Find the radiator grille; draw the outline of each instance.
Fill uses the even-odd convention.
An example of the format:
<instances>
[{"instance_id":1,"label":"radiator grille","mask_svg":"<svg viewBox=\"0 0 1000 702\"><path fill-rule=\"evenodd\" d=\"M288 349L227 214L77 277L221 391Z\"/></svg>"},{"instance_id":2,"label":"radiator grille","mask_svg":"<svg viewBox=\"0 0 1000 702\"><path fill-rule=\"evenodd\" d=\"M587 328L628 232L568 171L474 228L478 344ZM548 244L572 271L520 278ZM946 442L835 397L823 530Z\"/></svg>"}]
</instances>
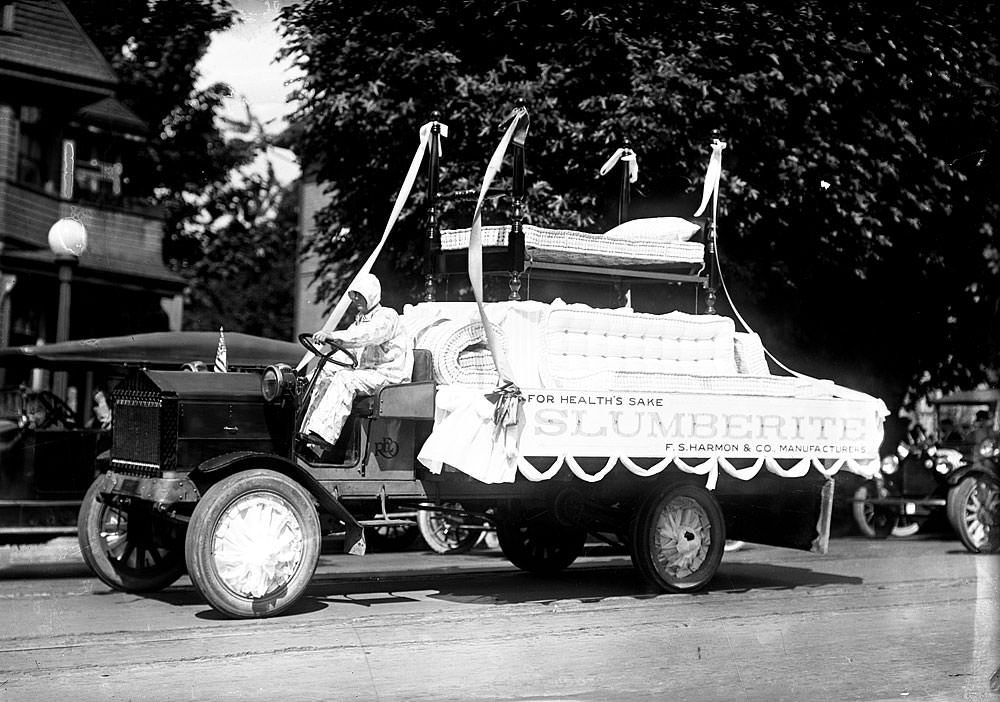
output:
<instances>
[{"instance_id":1,"label":"radiator grille","mask_svg":"<svg viewBox=\"0 0 1000 702\"><path fill-rule=\"evenodd\" d=\"M176 403L165 397L156 386L140 375L121 384L114 393L114 411L112 451L112 467L116 472L143 477L162 477L163 470L173 470L176 466L176 418L172 410Z\"/></svg>"}]
</instances>

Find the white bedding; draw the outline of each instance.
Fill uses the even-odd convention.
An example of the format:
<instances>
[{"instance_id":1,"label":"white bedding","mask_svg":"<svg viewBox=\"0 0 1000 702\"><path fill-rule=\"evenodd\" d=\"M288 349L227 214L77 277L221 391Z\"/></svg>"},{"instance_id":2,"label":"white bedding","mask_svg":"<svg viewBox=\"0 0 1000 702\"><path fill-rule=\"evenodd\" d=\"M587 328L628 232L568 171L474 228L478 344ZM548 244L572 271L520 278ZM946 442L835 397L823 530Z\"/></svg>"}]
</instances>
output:
<instances>
[{"instance_id":1,"label":"white bedding","mask_svg":"<svg viewBox=\"0 0 1000 702\"><path fill-rule=\"evenodd\" d=\"M598 234L569 230L544 228L526 224L524 230L526 257L531 261L601 266L659 266L673 264L701 265L704 260L704 245L699 242L633 238L628 240ZM470 228L445 230L441 232L441 250L459 250L468 248ZM509 228L506 224L482 227L482 242L484 247L506 247Z\"/></svg>"},{"instance_id":2,"label":"white bedding","mask_svg":"<svg viewBox=\"0 0 1000 702\"><path fill-rule=\"evenodd\" d=\"M637 313L628 308L606 309L557 301L550 304L532 301L487 303L486 310L519 387L601 391L628 391L749 395L769 397L832 397L834 386L827 381L770 375L758 335L736 332L731 318L715 315L692 315L677 311L661 315ZM435 378L440 384L495 387L498 376L484 341L481 322L475 302L427 302L405 306L402 318L418 348L427 348L433 353Z\"/></svg>"}]
</instances>

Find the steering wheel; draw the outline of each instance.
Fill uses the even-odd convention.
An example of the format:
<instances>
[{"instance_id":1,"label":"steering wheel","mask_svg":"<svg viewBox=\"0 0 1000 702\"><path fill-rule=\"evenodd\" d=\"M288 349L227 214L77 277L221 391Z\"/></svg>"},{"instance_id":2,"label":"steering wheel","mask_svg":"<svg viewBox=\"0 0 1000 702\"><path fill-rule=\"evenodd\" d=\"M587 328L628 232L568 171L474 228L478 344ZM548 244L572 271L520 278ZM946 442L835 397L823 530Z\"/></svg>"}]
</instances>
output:
<instances>
[{"instance_id":1,"label":"steering wheel","mask_svg":"<svg viewBox=\"0 0 1000 702\"><path fill-rule=\"evenodd\" d=\"M49 427L59 422L67 427L74 427L76 423L75 413L72 409L62 398L48 390L44 390L37 393L35 398L43 406L46 411L46 417L37 428L44 429Z\"/></svg>"},{"instance_id":2,"label":"steering wheel","mask_svg":"<svg viewBox=\"0 0 1000 702\"><path fill-rule=\"evenodd\" d=\"M312 340L312 335L307 333L298 334L298 341L312 354L324 360L324 362L330 362L343 367L352 369L357 368L358 362L356 357L351 351L334 341L329 341L325 343L332 348L326 353L322 353L317 349ZM350 363L339 360L333 357L337 352L342 352L350 359Z\"/></svg>"}]
</instances>

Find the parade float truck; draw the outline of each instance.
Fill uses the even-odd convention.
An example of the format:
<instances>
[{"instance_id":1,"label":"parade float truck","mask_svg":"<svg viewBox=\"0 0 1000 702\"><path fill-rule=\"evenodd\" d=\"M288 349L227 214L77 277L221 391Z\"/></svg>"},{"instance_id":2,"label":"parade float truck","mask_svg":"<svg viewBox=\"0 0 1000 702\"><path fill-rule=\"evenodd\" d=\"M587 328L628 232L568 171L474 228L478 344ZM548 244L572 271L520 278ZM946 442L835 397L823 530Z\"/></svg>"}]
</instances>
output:
<instances>
[{"instance_id":1,"label":"parade float truck","mask_svg":"<svg viewBox=\"0 0 1000 702\"><path fill-rule=\"evenodd\" d=\"M301 597L315 571L324 534L344 533L345 551L363 555L365 527L402 523L396 515L424 511L494 527L503 553L520 570L551 574L566 568L580 556L589 537L625 547L643 578L661 592L692 592L707 586L720 565L726 538L820 552L827 550L834 482L839 469L871 476L877 468L885 407L875 398L811 377L771 374L760 338L712 309L719 280L714 254L717 187L722 142L714 139L700 216L628 221L626 207L617 231L593 233L535 227L524 220L523 154L528 114L518 107L488 169L469 229L442 230L438 219L450 195L438 193L437 170L443 126L435 120L421 129L421 141L382 239L361 271L367 272L385 241L424 157L429 157L429 209L426 299L405 307L400 319L415 341L413 379L358 399L336 446L311 445L298 431L319 369L329 363L353 365L351 355L333 346L314 349L307 334L299 338L308 351L298 369L282 363L243 372L138 371L115 391L110 469L92 484L80 513L80 541L85 560L106 584L121 591L148 592L165 588L187 571L196 589L217 610L231 617L267 617L286 611ZM627 288L623 304L609 307L520 299L522 285L533 280ZM627 289L648 283L693 287L704 310L652 314L634 311ZM514 200L513 220L501 226L482 227L482 202L498 190ZM475 302L436 301L443 280L460 275L472 287ZM482 274L507 276L510 299L494 303L482 300ZM635 152L620 149L604 168L622 167L623 192L635 172ZM492 188L493 177L509 155L514 167L508 188ZM662 233L680 223L684 232Z\"/></svg>"}]
</instances>

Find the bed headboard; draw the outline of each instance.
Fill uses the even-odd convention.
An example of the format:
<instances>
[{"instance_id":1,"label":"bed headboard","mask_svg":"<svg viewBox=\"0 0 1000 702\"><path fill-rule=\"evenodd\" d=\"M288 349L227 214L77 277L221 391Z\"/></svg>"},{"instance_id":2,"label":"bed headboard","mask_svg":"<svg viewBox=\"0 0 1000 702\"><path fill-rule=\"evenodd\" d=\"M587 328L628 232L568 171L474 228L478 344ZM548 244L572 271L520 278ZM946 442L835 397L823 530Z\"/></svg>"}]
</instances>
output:
<instances>
[{"instance_id":1,"label":"bed headboard","mask_svg":"<svg viewBox=\"0 0 1000 702\"><path fill-rule=\"evenodd\" d=\"M525 225L526 206L525 147L524 139L514 138L508 149L512 162L512 175L506 188L491 188L487 196L503 196L509 198L511 212L505 244L484 251L483 273L503 274L508 277L509 300L521 300L522 276L529 270L534 277L546 275L560 279L572 277L585 283L598 277L618 287L638 278L655 282L690 284L707 290L704 309L696 310L713 313L717 277L714 262L714 238L715 228L711 213L705 218L698 218L704 241L704 250L680 259L667 258L681 266L670 269L649 266L645 260L630 267L614 262L600 266L589 261L580 266L576 261L562 265L527 253ZM438 282L450 275L467 271L464 253L441 247L441 221L445 204L462 201L477 202L479 189L441 191L439 182L441 143L440 114L435 112L432 117L428 167L429 208L425 233L426 247L423 300L430 302L438 299ZM618 191L618 224L629 220L631 197L630 163L622 158L616 166L620 171L620 185ZM621 149L631 151L631 143L626 138ZM524 107L524 100L518 100L518 107ZM696 293L695 308L699 307Z\"/></svg>"}]
</instances>

